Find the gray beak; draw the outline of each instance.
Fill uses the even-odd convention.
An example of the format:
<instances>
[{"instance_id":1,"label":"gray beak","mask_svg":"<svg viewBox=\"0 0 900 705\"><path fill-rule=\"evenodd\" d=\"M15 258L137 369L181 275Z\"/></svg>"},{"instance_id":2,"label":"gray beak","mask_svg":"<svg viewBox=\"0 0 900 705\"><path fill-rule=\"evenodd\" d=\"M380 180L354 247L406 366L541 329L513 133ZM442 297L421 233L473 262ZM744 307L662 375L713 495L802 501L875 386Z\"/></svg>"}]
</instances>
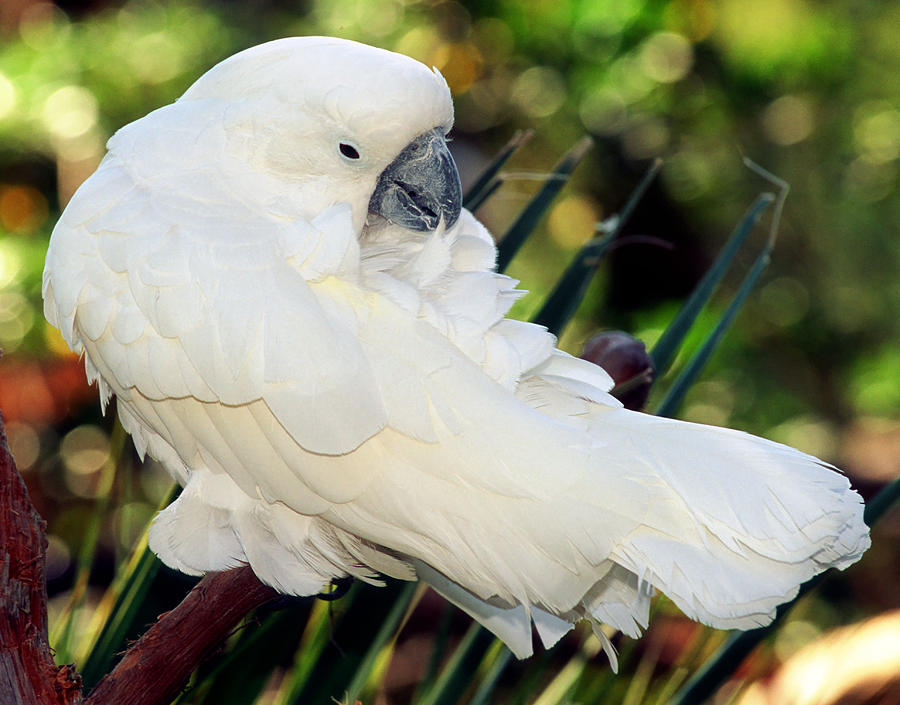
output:
<instances>
[{"instance_id":1,"label":"gray beak","mask_svg":"<svg viewBox=\"0 0 900 705\"><path fill-rule=\"evenodd\" d=\"M403 149L381 174L369 204L369 212L380 215L388 220L411 230L423 232L435 231L442 218L447 228L453 226L458 219L462 203L461 186L458 171L442 133L436 129L421 135Z\"/></svg>"}]
</instances>

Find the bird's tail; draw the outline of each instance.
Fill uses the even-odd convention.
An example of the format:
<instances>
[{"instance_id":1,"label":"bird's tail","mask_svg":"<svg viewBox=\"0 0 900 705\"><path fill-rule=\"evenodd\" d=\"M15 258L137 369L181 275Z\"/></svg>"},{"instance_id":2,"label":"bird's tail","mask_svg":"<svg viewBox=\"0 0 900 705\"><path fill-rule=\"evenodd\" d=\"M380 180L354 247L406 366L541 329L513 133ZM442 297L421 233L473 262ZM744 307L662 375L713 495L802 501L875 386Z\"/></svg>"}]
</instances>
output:
<instances>
[{"instance_id":1,"label":"bird's tail","mask_svg":"<svg viewBox=\"0 0 900 705\"><path fill-rule=\"evenodd\" d=\"M586 481L565 489L531 515L531 526L517 526L520 544L510 544L498 561L520 560L533 576L529 600L502 601L417 561L418 575L502 638L519 657L531 655L532 622L545 646L555 642L575 621L589 619L614 663L614 652L598 627L604 623L635 637L647 624L650 598L656 588L667 595L686 615L719 629L750 629L770 623L778 605L793 598L804 581L830 567L844 568L858 560L871 543L862 517L863 503L843 474L822 461L794 449L741 432L655 417L622 409L594 406L588 426L597 446L596 461ZM561 594L583 594L574 605L560 604Z\"/></svg>"},{"instance_id":2,"label":"bird's tail","mask_svg":"<svg viewBox=\"0 0 900 705\"><path fill-rule=\"evenodd\" d=\"M844 568L855 562L870 545L868 530L863 521L863 504L843 474L820 460L789 447L736 431L660 418L623 410L601 412L604 436L613 455L621 454L620 467L639 465L647 474L649 492L658 495L646 521L621 540L610 555L615 562L666 593L687 615L718 628L751 628L769 623L777 605L795 596L800 584L829 567Z\"/></svg>"}]
</instances>

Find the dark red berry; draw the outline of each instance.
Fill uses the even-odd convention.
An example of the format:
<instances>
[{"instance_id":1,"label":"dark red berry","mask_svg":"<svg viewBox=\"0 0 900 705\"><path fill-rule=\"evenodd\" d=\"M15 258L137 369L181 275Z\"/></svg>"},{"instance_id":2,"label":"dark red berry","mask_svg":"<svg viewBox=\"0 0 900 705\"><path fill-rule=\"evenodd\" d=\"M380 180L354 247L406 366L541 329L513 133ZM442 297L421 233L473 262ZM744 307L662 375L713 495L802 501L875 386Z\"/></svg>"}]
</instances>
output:
<instances>
[{"instance_id":1,"label":"dark red berry","mask_svg":"<svg viewBox=\"0 0 900 705\"><path fill-rule=\"evenodd\" d=\"M642 409L647 400L654 377L654 369L652 361L643 342L622 331L603 331L592 336L585 345L581 357L600 366L610 374L616 384L612 392L629 409L638 410Z\"/></svg>"}]
</instances>

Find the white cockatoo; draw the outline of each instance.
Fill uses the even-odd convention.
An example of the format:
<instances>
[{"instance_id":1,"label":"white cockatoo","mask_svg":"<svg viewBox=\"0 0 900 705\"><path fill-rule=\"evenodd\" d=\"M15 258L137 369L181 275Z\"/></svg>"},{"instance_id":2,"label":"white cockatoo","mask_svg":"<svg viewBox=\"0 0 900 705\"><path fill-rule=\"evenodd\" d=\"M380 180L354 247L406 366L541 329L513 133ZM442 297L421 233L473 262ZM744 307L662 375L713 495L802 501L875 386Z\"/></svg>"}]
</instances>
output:
<instances>
[{"instance_id":1,"label":"white cockatoo","mask_svg":"<svg viewBox=\"0 0 900 705\"><path fill-rule=\"evenodd\" d=\"M766 624L805 580L833 565L844 569L870 546L860 498L836 469L800 451L739 432L626 411L608 392L613 382L601 368L561 352L545 328L503 317L519 294L515 281L494 272L495 247L484 227L462 207L459 178L445 140L454 118L450 92L439 73L408 57L337 38L304 37L278 40L239 53L209 70L178 100L117 131L103 162L70 201L52 235L43 282L46 317L84 359L88 378L98 383L103 405L115 394L119 417L140 451L157 459L185 489L152 523L149 544L164 563L196 575L249 564L259 579L283 593L311 596L337 577L422 579L501 638L519 658L532 654L532 624L547 647L583 618L590 621L614 658L601 623L636 637L647 624L649 599L658 589L690 616L714 627L747 629Z\"/></svg>"}]
</instances>

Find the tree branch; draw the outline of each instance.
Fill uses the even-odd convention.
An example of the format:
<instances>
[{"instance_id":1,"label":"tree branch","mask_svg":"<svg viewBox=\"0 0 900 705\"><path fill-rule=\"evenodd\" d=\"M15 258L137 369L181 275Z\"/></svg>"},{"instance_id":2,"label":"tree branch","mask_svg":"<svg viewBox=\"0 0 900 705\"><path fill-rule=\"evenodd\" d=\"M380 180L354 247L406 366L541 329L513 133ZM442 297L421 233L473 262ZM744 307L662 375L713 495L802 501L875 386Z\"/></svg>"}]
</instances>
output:
<instances>
[{"instance_id":1,"label":"tree branch","mask_svg":"<svg viewBox=\"0 0 900 705\"><path fill-rule=\"evenodd\" d=\"M191 673L229 634L250 611L278 596L275 590L261 583L247 565L220 573L208 573L175 609L163 615L128 651L112 672L101 680L86 700L85 705L159 705L170 702L186 684Z\"/></svg>"},{"instance_id":2,"label":"tree branch","mask_svg":"<svg viewBox=\"0 0 900 705\"><path fill-rule=\"evenodd\" d=\"M46 525L31 504L23 481L17 470L8 448L2 422L0 417L0 703L14 703L24 705L75 705L81 702L81 679L72 666L56 667L49 644L47 620L47 598L45 577Z\"/></svg>"},{"instance_id":3,"label":"tree branch","mask_svg":"<svg viewBox=\"0 0 900 705\"><path fill-rule=\"evenodd\" d=\"M176 608L162 616L140 639L129 648L115 669L101 680L88 698L83 698L81 678L72 665L57 667L48 640L46 583L44 570L46 545L45 524L32 505L8 449L0 417L0 703L22 705L166 705L179 693L197 667L252 610L278 596L275 590L262 584L247 566L205 576Z\"/></svg>"}]
</instances>

